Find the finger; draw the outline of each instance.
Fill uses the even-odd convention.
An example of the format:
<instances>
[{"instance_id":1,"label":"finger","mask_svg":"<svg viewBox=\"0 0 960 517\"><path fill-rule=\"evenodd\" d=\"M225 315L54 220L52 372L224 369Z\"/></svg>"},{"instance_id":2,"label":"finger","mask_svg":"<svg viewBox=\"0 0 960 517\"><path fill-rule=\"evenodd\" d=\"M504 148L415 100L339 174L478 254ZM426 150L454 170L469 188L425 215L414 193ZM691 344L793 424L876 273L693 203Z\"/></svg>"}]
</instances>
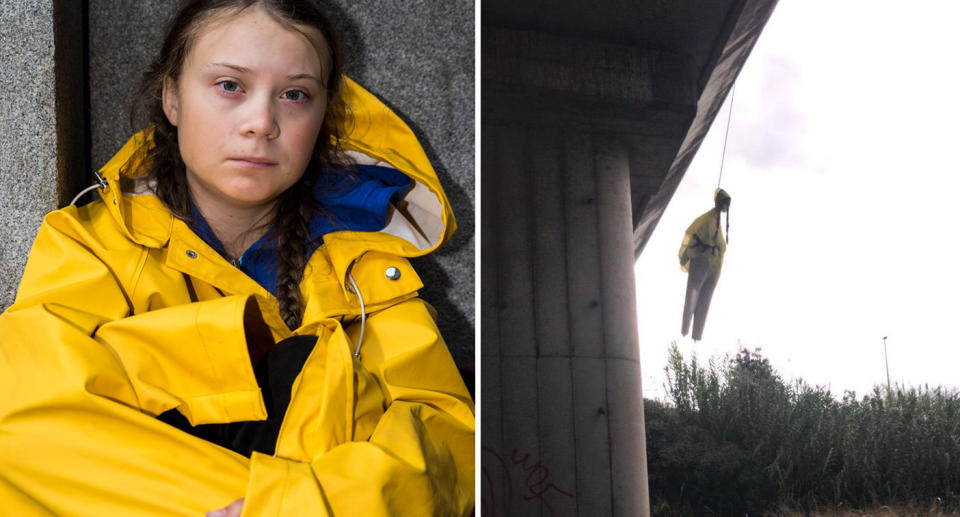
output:
<instances>
[{"instance_id":1,"label":"finger","mask_svg":"<svg viewBox=\"0 0 960 517\"><path fill-rule=\"evenodd\" d=\"M244 499L240 498L229 505L225 508L227 512L225 517L240 517L242 513L243 503L244 505Z\"/></svg>"},{"instance_id":2,"label":"finger","mask_svg":"<svg viewBox=\"0 0 960 517\"><path fill-rule=\"evenodd\" d=\"M223 509L207 512L206 517L241 517L244 499L240 498Z\"/></svg>"}]
</instances>

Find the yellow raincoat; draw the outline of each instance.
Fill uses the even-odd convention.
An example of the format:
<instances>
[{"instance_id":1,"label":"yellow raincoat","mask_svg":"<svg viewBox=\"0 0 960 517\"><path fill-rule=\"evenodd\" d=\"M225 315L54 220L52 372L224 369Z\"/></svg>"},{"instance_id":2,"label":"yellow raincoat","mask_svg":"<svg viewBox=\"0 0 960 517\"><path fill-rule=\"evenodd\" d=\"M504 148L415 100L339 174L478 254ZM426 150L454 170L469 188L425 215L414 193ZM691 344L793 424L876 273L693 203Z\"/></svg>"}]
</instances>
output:
<instances>
[{"instance_id":1,"label":"yellow raincoat","mask_svg":"<svg viewBox=\"0 0 960 517\"><path fill-rule=\"evenodd\" d=\"M288 330L278 313L276 298L217 254L141 185L123 193L119 184L137 175L142 136L135 137L100 171L109 184L100 191L103 201L56 211L47 216L32 249L15 302L0 319L0 514L20 516L199 516L245 496L243 516L364 515L465 515L472 510L474 498L474 406L434 322L431 308L415 296L422 284L406 258L430 253L452 234L456 226L449 204L417 140L401 120L370 94L347 79L345 95L356 120L343 146L359 163L378 163L400 169L415 181L405 198L388 212L388 225L382 232L339 232L325 235L324 243L310 259L301 285L305 307L302 327ZM246 338L259 312L277 341L296 333L320 336L295 384L273 456L256 453L248 458L183 432L154 417L175 407L194 425L266 419L265 406L250 363ZM363 334L359 359L352 355ZM367 318L361 324L361 297Z\"/></svg>"},{"instance_id":2,"label":"yellow raincoat","mask_svg":"<svg viewBox=\"0 0 960 517\"><path fill-rule=\"evenodd\" d=\"M722 266L727 243L719 224L721 212L729 208L730 196L720 188L715 194L715 208L699 216L686 230L679 252L680 268L688 274L681 328L681 335L686 336L693 321L692 337L696 342L701 339L714 290L716 286Z\"/></svg>"},{"instance_id":3,"label":"yellow raincoat","mask_svg":"<svg viewBox=\"0 0 960 517\"><path fill-rule=\"evenodd\" d=\"M695 219L686 230L679 252L679 257L681 268L684 272L688 271L691 259L702 258L706 260L714 274L718 276L722 267L723 259L726 249L726 243L722 229L718 227L719 215L719 210L711 209Z\"/></svg>"}]
</instances>

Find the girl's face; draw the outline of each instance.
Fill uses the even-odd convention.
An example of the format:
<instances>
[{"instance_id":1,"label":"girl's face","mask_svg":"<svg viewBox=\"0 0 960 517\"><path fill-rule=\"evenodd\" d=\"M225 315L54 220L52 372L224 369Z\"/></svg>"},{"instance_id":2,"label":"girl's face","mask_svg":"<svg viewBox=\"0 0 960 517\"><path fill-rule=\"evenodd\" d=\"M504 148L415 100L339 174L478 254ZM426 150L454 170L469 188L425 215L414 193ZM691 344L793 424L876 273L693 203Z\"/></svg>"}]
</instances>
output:
<instances>
[{"instance_id":1,"label":"girl's face","mask_svg":"<svg viewBox=\"0 0 960 517\"><path fill-rule=\"evenodd\" d=\"M311 39L326 45L318 30L299 26L303 33L283 27L261 9L254 7L224 18L217 18L201 27L185 59L177 83L168 78L163 86L163 107L169 121L178 128L178 141L191 194L201 211L270 207L277 196L296 182L306 169L322 124L327 102L328 56L321 57Z\"/></svg>"}]
</instances>

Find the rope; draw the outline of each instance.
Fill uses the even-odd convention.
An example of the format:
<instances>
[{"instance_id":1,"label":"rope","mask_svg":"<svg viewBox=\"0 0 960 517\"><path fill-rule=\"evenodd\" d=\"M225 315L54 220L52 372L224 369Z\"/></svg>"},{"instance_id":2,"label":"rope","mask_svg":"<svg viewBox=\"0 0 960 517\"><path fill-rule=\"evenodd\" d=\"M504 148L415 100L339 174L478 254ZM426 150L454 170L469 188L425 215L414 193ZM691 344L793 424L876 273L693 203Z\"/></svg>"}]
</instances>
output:
<instances>
[{"instance_id":1,"label":"rope","mask_svg":"<svg viewBox=\"0 0 960 517\"><path fill-rule=\"evenodd\" d=\"M731 88L730 99L728 113L728 118L725 131L723 149L717 188L720 188L721 184L723 170L727 145L728 134L732 117L732 110L734 101L735 89L735 82Z\"/></svg>"}]
</instances>

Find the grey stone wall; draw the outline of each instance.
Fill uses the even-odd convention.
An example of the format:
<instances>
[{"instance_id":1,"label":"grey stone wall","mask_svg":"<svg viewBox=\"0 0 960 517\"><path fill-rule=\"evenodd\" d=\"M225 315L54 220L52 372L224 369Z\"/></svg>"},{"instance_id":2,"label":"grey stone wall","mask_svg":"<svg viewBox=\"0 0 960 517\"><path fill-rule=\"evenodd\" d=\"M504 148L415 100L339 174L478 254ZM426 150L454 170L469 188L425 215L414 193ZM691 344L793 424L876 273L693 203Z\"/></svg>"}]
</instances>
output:
<instances>
[{"instance_id":1,"label":"grey stone wall","mask_svg":"<svg viewBox=\"0 0 960 517\"><path fill-rule=\"evenodd\" d=\"M71 41L82 41L82 11L79 3L50 0L38 0L27 2L0 2L0 138L0 218L4 223L0 228L0 310L12 302L35 233L45 213L64 203L79 184L72 165L85 163L84 154L85 128L82 123L84 96L82 45L71 45Z\"/></svg>"},{"instance_id":2,"label":"grey stone wall","mask_svg":"<svg viewBox=\"0 0 960 517\"><path fill-rule=\"evenodd\" d=\"M417 134L438 174L453 207L459 228L450 243L433 255L418 259L414 263L426 286L420 294L438 310L440 328L459 364L472 364L474 360L474 291L475 287L474 208L474 2L470 0L437 1L433 0L336 0L331 11L345 34L345 44L353 50L354 58L350 74L398 113Z\"/></svg>"},{"instance_id":3,"label":"grey stone wall","mask_svg":"<svg viewBox=\"0 0 960 517\"><path fill-rule=\"evenodd\" d=\"M0 133L3 139L0 151L0 217L5 223L0 228L0 267L3 271L1 304L5 307L11 303L34 234L45 212L57 206L56 169L55 97L53 13L52 1L29 4L17 2L0 2L0 96Z\"/></svg>"},{"instance_id":4,"label":"grey stone wall","mask_svg":"<svg viewBox=\"0 0 960 517\"><path fill-rule=\"evenodd\" d=\"M91 172L104 164L132 133L128 110L142 72L161 42L163 22L176 6L176 1L89 0L86 43L81 36L61 47L75 52L87 45L89 100L89 150L83 132L56 136L59 128L78 125L65 122L58 125L54 99L54 8L55 0L0 3L0 70L0 138L5 138L0 150L0 214L9 223L2 229L5 245L0 248L0 265L4 274L0 304L9 305L31 242L44 213L68 201L80 182L89 181ZM460 229L449 244L438 253L414 262L426 285L421 295L438 309L440 327L459 364L474 363L474 13L472 1L328 0L321 2L341 28L351 61L347 73L391 106L418 134L451 200ZM89 155L58 165L59 146L80 144ZM57 60L57 66L82 65L83 56ZM60 83L77 78L63 70ZM81 26L71 19L59 26ZM80 101L61 104L73 107L85 105Z\"/></svg>"}]
</instances>

